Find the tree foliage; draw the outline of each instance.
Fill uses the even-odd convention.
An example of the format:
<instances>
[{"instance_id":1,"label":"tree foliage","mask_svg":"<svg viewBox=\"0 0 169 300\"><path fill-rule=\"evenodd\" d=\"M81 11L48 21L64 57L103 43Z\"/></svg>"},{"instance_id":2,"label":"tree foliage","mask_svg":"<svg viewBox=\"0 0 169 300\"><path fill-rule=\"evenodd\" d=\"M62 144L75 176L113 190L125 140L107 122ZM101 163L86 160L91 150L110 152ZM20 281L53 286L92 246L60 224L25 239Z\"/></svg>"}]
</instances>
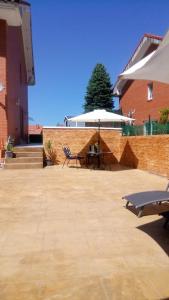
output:
<instances>
[{"instance_id":1,"label":"tree foliage","mask_svg":"<svg viewBox=\"0 0 169 300\"><path fill-rule=\"evenodd\" d=\"M84 109L86 113L95 109L105 109L109 111L112 111L114 104L112 98L112 93L110 77L106 70L106 69L103 64L97 64L94 69L93 71L87 87L87 91L85 96L85 100Z\"/></svg>"},{"instance_id":2,"label":"tree foliage","mask_svg":"<svg viewBox=\"0 0 169 300\"><path fill-rule=\"evenodd\" d=\"M169 114L169 108L164 108L160 110L160 115L161 113L160 118L160 123L162 124L166 124L168 122Z\"/></svg>"}]
</instances>

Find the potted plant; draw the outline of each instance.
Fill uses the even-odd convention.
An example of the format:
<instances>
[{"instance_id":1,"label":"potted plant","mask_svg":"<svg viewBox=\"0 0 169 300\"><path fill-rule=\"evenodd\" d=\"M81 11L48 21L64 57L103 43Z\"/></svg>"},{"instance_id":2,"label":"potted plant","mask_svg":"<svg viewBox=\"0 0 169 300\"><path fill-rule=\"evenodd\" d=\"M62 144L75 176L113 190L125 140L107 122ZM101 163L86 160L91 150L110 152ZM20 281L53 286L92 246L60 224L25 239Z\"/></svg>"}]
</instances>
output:
<instances>
[{"instance_id":1,"label":"potted plant","mask_svg":"<svg viewBox=\"0 0 169 300\"><path fill-rule=\"evenodd\" d=\"M56 154L54 150L53 151L52 143L49 139L46 143L45 147L46 157L46 165L49 166L54 165L56 158Z\"/></svg>"},{"instance_id":2,"label":"potted plant","mask_svg":"<svg viewBox=\"0 0 169 300\"><path fill-rule=\"evenodd\" d=\"M5 156L7 158L13 158L13 145L11 143L7 143L6 147Z\"/></svg>"}]
</instances>

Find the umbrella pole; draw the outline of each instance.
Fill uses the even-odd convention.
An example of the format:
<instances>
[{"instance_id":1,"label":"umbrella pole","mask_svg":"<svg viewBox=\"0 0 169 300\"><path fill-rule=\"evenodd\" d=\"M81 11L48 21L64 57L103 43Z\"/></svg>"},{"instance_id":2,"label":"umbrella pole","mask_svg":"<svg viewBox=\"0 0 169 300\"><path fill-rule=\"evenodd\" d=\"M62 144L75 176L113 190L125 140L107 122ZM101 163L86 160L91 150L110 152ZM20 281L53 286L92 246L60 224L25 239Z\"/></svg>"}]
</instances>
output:
<instances>
[{"instance_id":1,"label":"umbrella pole","mask_svg":"<svg viewBox=\"0 0 169 300\"><path fill-rule=\"evenodd\" d=\"M100 125L100 120L99 118L98 127L98 168L100 168L100 127L101 123Z\"/></svg>"},{"instance_id":2,"label":"umbrella pole","mask_svg":"<svg viewBox=\"0 0 169 300\"><path fill-rule=\"evenodd\" d=\"M100 120L99 118L98 127L98 149L100 152Z\"/></svg>"}]
</instances>

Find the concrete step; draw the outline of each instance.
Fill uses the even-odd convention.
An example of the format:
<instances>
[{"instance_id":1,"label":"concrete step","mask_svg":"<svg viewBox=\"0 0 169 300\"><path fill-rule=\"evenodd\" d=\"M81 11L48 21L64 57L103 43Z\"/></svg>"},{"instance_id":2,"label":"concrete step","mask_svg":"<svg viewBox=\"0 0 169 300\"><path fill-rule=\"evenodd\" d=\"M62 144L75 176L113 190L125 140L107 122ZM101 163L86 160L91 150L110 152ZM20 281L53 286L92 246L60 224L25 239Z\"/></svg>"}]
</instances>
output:
<instances>
[{"instance_id":1,"label":"concrete step","mask_svg":"<svg viewBox=\"0 0 169 300\"><path fill-rule=\"evenodd\" d=\"M4 169L36 169L43 168L43 163L39 163L41 162L37 163L18 163L6 164L4 165Z\"/></svg>"},{"instance_id":2,"label":"concrete step","mask_svg":"<svg viewBox=\"0 0 169 300\"><path fill-rule=\"evenodd\" d=\"M13 151L16 153L21 152L38 152L43 153L43 147L32 147L24 146L26 147L22 146L16 146L18 147L14 147Z\"/></svg>"},{"instance_id":3,"label":"concrete step","mask_svg":"<svg viewBox=\"0 0 169 300\"><path fill-rule=\"evenodd\" d=\"M10 164L21 163L42 163L43 161L43 157L18 157L16 158L6 158L5 161L6 164Z\"/></svg>"},{"instance_id":4,"label":"concrete step","mask_svg":"<svg viewBox=\"0 0 169 300\"><path fill-rule=\"evenodd\" d=\"M25 146L18 146L13 148L15 149L13 150L14 154L14 158L5 158L5 162L4 169L32 169L43 168L43 147L35 146L37 147Z\"/></svg>"},{"instance_id":5,"label":"concrete step","mask_svg":"<svg viewBox=\"0 0 169 300\"><path fill-rule=\"evenodd\" d=\"M41 152L14 152L14 154L16 158L23 157L43 157L43 153Z\"/></svg>"}]
</instances>

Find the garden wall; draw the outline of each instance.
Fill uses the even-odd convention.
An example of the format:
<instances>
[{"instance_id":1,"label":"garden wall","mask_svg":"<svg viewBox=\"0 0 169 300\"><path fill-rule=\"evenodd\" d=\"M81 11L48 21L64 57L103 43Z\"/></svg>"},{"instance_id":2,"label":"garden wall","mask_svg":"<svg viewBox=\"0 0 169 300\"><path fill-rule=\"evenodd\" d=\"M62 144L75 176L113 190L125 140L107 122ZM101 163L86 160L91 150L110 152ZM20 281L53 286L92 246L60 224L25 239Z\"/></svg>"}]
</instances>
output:
<instances>
[{"instance_id":1,"label":"garden wall","mask_svg":"<svg viewBox=\"0 0 169 300\"><path fill-rule=\"evenodd\" d=\"M64 146L69 146L72 153L79 153L83 156L85 156L89 149L89 145L96 143L98 140L98 130L95 128L81 127L83 128L67 127L55 127L51 128L46 126L43 130L43 138L44 148L47 141L51 141L53 146L57 153L57 163L63 163L65 157L62 148ZM113 164L118 162L117 156L119 156L120 148L120 140L121 134L118 130L108 129L100 129L100 142L102 151L109 152L111 151L113 153L105 156L104 161L108 164Z\"/></svg>"},{"instance_id":2,"label":"garden wall","mask_svg":"<svg viewBox=\"0 0 169 300\"><path fill-rule=\"evenodd\" d=\"M169 176L169 135L157 135L155 136L147 136L125 137L121 137L120 142L120 158L119 162L124 165L131 167L149 171L160 175Z\"/></svg>"},{"instance_id":3,"label":"garden wall","mask_svg":"<svg viewBox=\"0 0 169 300\"><path fill-rule=\"evenodd\" d=\"M169 176L169 135L146 136L128 137L123 137L119 131L111 129L101 129L100 132L101 147L103 151L107 152L111 151L113 153L110 155L106 155L104 160L106 164L113 164L118 163L132 168L136 168L149 171L160 175ZM84 156L88 150L90 144L94 144L98 139L98 131L94 128L82 128L58 127L48 128L47 127L43 129L43 137L44 147L48 140L51 140L53 146L57 153L57 163L63 163L64 157L62 146L66 145L70 147L71 151L75 153L79 153Z\"/></svg>"}]
</instances>

